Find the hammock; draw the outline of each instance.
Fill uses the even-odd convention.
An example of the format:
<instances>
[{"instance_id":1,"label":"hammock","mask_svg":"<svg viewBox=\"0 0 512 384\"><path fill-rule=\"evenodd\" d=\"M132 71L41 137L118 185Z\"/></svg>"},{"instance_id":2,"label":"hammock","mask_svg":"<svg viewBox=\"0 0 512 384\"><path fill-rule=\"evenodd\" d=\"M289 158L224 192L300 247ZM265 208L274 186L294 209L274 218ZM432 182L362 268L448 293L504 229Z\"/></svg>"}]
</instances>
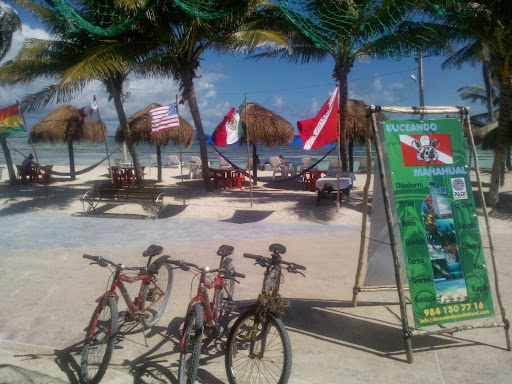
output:
<instances>
[{"instance_id":1,"label":"hammock","mask_svg":"<svg viewBox=\"0 0 512 384\"><path fill-rule=\"evenodd\" d=\"M116 149L116 150L98 162L88 167L81 170L75 172L74 175L79 175L84 174L90 171L98 166L103 162L113 155L115 153L120 151L120 149ZM32 165L33 165L43 170L48 173L59 176L72 176L72 174L71 173L67 173L55 171L39 164L33 161L31 161ZM21 152L16 149L13 149L26 159L27 157L22 154Z\"/></svg>"},{"instance_id":2,"label":"hammock","mask_svg":"<svg viewBox=\"0 0 512 384\"><path fill-rule=\"evenodd\" d=\"M287 182L298 178L303 176L308 171L315 168L317 164L318 164L333 151L337 147L333 147L319 160L312 165L312 166L305 169L301 172L294 176L289 177L284 179L280 179L273 182ZM244 170L243 170L236 165L223 155L214 145L210 143L211 147L235 169L240 172L245 176L258 181L265 181L261 178L255 177Z\"/></svg>"}]
</instances>

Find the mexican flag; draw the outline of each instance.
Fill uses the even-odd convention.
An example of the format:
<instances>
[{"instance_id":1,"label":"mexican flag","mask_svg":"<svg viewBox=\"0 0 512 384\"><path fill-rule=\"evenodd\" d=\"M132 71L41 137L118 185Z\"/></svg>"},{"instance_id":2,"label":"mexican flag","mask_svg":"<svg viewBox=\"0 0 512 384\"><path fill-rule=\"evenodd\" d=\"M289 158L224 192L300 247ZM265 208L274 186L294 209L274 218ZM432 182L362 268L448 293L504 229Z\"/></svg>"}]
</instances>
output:
<instances>
[{"instance_id":1,"label":"mexican flag","mask_svg":"<svg viewBox=\"0 0 512 384\"><path fill-rule=\"evenodd\" d=\"M241 112L244 105L243 103L238 109L232 107L229 112L225 116L223 120L216 128L213 133L212 138L214 144L220 146L232 144L238 142L243 135L243 131L241 117Z\"/></svg>"},{"instance_id":2,"label":"mexican flag","mask_svg":"<svg viewBox=\"0 0 512 384\"><path fill-rule=\"evenodd\" d=\"M15 104L0 110L0 137L4 138L18 133L23 133L25 132L21 117L19 110L19 105Z\"/></svg>"}]
</instances>

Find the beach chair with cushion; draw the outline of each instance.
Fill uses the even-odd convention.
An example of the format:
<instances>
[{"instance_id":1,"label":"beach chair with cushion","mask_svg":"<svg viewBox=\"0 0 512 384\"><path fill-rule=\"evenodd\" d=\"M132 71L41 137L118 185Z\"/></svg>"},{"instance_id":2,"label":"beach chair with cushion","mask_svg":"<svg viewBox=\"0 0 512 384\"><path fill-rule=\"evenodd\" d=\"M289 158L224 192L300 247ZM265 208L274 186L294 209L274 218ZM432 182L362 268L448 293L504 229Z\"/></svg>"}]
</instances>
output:
<instances>
[{"instance_id":1,"label":"beach chair with cushion","mask_svg":"<svg viewBox=\"0 0 512 384\"><path fill-rule=\"evenodd\" d=\"M174 168L180 168L184 165L180 161L177 155L170 155L169 157L168 155L169 163L169 167Z\"/></svg>"},{"instance_id":2,"label":"beach chair with cushion","mask_svg":"<svg viewBox=\"0 0 512 384\"><path fill-rule=\"evenodd\" d=\"M270 163L271 171L273 171L273 175L272 180L275 180L275 176L277 172L281 172L281 178L283 178L287 176L287 167L283 164L281 164L279 157L270 157Z\"/></svg>"}]
</instances>

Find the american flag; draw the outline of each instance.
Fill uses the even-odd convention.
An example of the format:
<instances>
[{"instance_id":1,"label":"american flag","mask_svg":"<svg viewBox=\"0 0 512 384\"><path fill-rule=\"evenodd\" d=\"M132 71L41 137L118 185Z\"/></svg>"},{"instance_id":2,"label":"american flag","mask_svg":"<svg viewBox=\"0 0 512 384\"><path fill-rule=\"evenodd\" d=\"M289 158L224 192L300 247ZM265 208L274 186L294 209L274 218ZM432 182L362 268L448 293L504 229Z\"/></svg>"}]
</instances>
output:
<instances>
[{"instance_id":1,"label":"american flag","mask_svg":"<svg viewBox=\"0 0 512 384\"><path fill-rule=\"evenodd\" d=\"M171 103L169 105L152 109L149 111L150 117L151 115L152 132L156 132L167 129L175 128L179 126L179 120L177 107L177 103Z\"/></svg>"}]
</instances>

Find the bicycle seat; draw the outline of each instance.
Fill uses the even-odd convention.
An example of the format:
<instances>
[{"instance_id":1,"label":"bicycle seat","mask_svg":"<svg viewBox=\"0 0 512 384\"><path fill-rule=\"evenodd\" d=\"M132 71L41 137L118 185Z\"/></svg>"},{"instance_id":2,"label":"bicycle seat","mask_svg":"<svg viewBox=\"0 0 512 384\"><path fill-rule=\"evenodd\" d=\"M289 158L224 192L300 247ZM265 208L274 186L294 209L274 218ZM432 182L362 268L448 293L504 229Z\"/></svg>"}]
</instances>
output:
<instances>
[{"instance_id":1,"label":"bicycle seat","mask_svg":"<svg viewBox=\"0 0 512 384\"><path fill-rule=\"evenodd\" d=\"M161 254L163 250L163 247L156 245L153 244L149 246L147 250L143 252L143 256L146 257L150 256L152 257Z\"/></svg>"},{"instance_id":2,"label":"bicycle seat","mask_svg":"<svg viewBox=\"0 0 512 384\"><path fill-rule=\"evenodd\" d=\"M272 253L284 254L286 253L286 249L283 245L276 243L269 245L269 251Z\"/></svg>"},{"instance_id":3,"label":"bicycle seat","mask_svg":"<svg viewBox=\"0 0 512 384\"><path fill-rule=\"evenodd\" d=\"M217 253L218 256L225 257L231 255L234 251L234 247L227 245L221 245L218 250Z\"/></svg>"}]
</instances>

